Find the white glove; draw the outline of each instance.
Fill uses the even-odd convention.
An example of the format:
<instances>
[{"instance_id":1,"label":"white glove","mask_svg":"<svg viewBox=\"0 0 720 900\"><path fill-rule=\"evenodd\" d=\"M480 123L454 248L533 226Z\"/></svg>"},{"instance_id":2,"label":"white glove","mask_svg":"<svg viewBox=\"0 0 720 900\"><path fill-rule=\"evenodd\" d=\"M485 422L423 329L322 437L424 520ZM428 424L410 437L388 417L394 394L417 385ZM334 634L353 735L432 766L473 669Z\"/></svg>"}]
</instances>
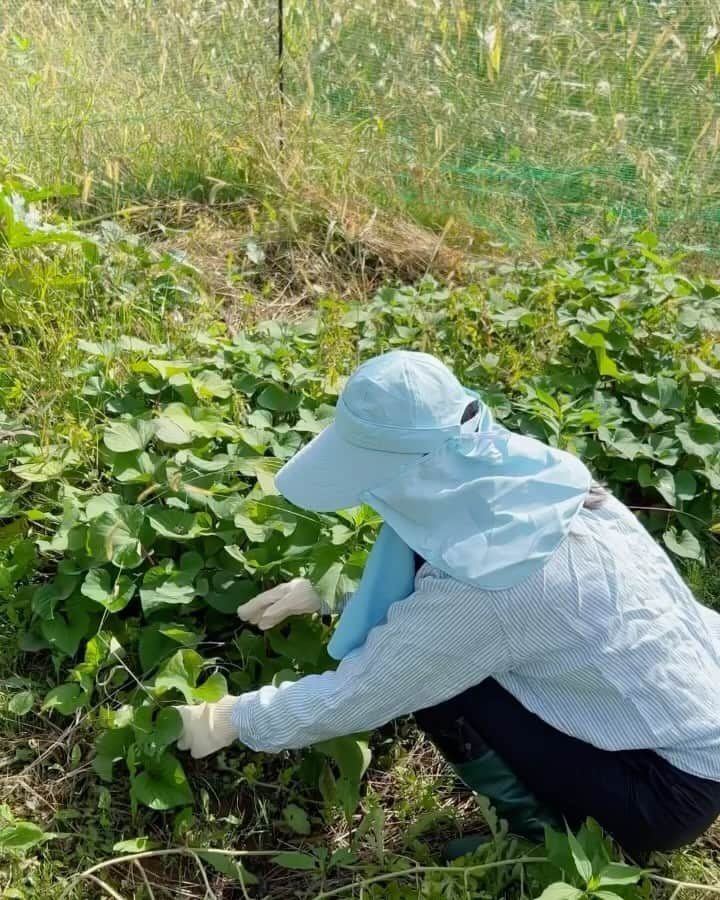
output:
<instances>
[{"instance_id":1,"label":"white glove","mask_svg":"<svg viewBox=\"0 0 720 900\"><path fill-rule=\"evenodd\" d=\"M262 630L270 629L292 615L318 612L321 608L321 599L307 579L297 577L289 582L277 586L260 594L238 608L237 613L241 619L257 626Z\"/></svg>"},{"instance_id":2,"label":"white glove","mask_svg":"<svg viewBox=\"0 0 720 900\"><path fill-rule=\"evenodd\" d=\"M235 696L229 695L214 703L204 703L176 707L182 719L183 730L177 742L178 750L189 750L193 758L202 758L232 744L238 737L231 721L232 712L239 698Z\"/></svg>"}]
</instances>

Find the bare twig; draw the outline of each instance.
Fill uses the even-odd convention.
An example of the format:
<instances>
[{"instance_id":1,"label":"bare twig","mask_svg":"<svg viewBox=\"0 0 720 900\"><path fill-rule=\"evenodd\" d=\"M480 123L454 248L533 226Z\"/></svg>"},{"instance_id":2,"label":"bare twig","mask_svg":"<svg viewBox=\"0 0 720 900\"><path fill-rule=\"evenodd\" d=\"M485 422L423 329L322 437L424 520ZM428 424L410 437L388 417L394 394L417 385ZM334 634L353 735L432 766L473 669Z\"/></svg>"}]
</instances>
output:
<instances>
[{"instance_id":1,"label":"bare twig","mask_svg":"<svg viewBox=\"0 0 720 900\"><path fill-rule=\"evenodd\" d=\"M115 900L124 900L126 899L107 883L94 875L89 875L88 878L96 884L109 896Z\"/></svg>"},{"instance_id":2,"label":"bare twig","mask_svg":"<svg viewBox=\"0 0 720 900\"><path fill-rule=\"evenodd\" d=\"M50 746L31 762L18 774L21 779L28 774L49 756L58 748L63 746L66 739L70 736L77 726L77 721L73 721L70 725L65 728Z\"/></svg>"},{"instance_id":3,"label":"bare twig","mask_svg":"<svg viewBox=\"0 0 720 900\"><path fill-rule=\"evenodd\" d=\"M240 886L243 894L244 900L251 900L249 893L245 884L244 876L242 870L238 873L240 880Z\"/></svg>"},{"instance_id":4,"label":"bare twig","mask_svg":"<svg viewBox=\"0 0 720 900\"><path fill-rule=\"evenodd\" d=\"M141 863L137 860L133 861L133 865L140 873L141 877L148 892L149 896L149 900L155 900L155 896L144 868Z\"/></svg>"},{"instance_id":5,"label":"bare twig","mask_svg":"<svg viewBox=\"0 0 720 900\"><path fill-rule=\"evenodd\" d=\"M217 896L213 890L210 884L205 867L202 861L196 852L190 850L190 854L197 865L206 890L206 897L210 900L218 900Z\"/></svg>"},{"instance_id":6,"label":"bare twig","mask_svg":"<svg viewBox=\"0 0 720 900\"><path fill-rule=\"evenodd\" d=\"M673 897L682 890L695 890L713 894L720 895L720 885L707 885L699 883L682 881L657 875L652 874L648 877L654 882L675 887L675 891L673 893Z\"/></svg>"},{"instance_id":7,"label":"bare twig","mask_svg":"<svg viewBox=\"0 0 720 900\"><path fill-rule=\"evenodd\" d=\"M44 797L28 783L26 779L19 777L16 780L17 784L33 796L50 810L54 815L57 811L56 808ZM13 780L12 778L7 780Z\"/></svg>"}]
</instances>

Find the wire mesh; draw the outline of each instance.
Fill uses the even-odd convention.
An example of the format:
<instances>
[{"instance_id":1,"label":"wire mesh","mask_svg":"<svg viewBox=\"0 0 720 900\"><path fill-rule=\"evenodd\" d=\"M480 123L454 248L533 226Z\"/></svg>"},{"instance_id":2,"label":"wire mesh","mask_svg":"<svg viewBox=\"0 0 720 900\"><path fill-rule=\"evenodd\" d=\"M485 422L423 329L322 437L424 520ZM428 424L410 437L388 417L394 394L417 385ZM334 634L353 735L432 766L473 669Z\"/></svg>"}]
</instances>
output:
<instances>
[{"instance_id":1,"label":"wire mesh","mask_svg":"<svg viewBox=\"0 0 720 900\"><path fill-rule=\"evenodd\" d=\"M636 226L650 223L686 242L712 242L720 225L720 10L715 0L389 0L381 4L359 0L330 2L295 2L286 19L306 78L295 81L299 96L310 91L315 114L341 123L368 124L366 154L395 168L397 187L410 204L445 206L511 241L529 233L541 240L614 221Z\"/></svg>"},{"instance_id":2,"label":"wire mesh","mask_svg":"<svg viewBox=\"0 0 720 900\"><path fill-rule=\"evenodd\" d=\"M289 113L323 136L323 155L315 164L361 167L374 199L403 205L412 216L435 224L452 217L466 220L507 241L550 240L610 224L653 225L679 243L713 251L720 229L720 11L713 0L376 0L284 0L284 89ZM197 171L216 179L240 177L235 149L270 121L279 126L278 0L19 0L5 0L0 13L0 71L8 73L0 103L0 156L46 179L66 180L99 167L156 189L165 180L170 191L197 182Z\"/></svg>"}]
</instances>

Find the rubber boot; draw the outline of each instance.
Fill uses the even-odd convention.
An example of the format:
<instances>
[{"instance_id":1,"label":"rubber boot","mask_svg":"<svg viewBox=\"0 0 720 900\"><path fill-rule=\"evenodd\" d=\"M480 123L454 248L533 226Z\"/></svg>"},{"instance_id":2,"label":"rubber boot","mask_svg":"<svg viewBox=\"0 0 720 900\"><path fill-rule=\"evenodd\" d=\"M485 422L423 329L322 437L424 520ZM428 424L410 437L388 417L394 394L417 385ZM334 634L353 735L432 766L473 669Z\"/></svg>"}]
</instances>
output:
<instances>
[{"instance_id":1,"label":"rubber boot","mask_svg":"<svg viewBox=\"0 0 720 900\"><path fill-rule=\"evenodd\" d=\"M485 796L496 811L499 818L508 821L509 832L535 843L543 843L546 826L562 830L562 824L558 817L542 805L538 799L526 788L500 756L488 747L480 756L468 762L453 765L454 769L465 784L475 793ZM443 856L448 861L472 852L488 840L488 835L469 835L447 843Z\"/></svg>"}]
</instances>

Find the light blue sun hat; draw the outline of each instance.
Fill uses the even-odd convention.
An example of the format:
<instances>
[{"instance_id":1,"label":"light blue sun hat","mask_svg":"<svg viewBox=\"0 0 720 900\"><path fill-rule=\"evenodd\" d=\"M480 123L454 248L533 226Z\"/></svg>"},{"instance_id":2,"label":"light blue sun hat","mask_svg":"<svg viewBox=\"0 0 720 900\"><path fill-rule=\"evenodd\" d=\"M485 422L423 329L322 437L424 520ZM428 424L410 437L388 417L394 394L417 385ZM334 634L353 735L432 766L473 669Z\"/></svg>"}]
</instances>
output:
<instances>
[{"instance_id":1,"label":"light blue sun hat","mask_svg":"<svg viewBox=\"0 0 720 900\"><path fill-rule=\"evenodd\" d=\"M496 425L478 394L465 388L441 361L426 353L395 351L374 358L360 366L348 381L338 402L335 421L284 466L275 479L277 488L288 500L308 510L331 511L366 503L383 517L384 523L366 565L361 584L344 611L330 646L331 655L341 658L363 643L370 629L384 620L390 605L412 593L416 554L451 577L490 591L511 588L542 566L563 541L591 486L591 475L582 462L572 455Z\"/></svg>"},{"instance_id":2,"label":"light blue sun hat","mask_svg":"<svg viewBox=\"0 0 720 900\"><path fill-rule=\"evenodd\" d=\"M276 476L276 486L283 495L302 508L318 511L335 511L356 506L363 502L362 494L371 487L391 480L405 468L465 430L477 430L478 421L461 426L461 420L468 405L478 400L477 394L463 387L451 371L438 359L424 352L394 351L371 359L359 367L349 379L338 401L334 422L289 461Z\"/></svg>"}]
</instances>

